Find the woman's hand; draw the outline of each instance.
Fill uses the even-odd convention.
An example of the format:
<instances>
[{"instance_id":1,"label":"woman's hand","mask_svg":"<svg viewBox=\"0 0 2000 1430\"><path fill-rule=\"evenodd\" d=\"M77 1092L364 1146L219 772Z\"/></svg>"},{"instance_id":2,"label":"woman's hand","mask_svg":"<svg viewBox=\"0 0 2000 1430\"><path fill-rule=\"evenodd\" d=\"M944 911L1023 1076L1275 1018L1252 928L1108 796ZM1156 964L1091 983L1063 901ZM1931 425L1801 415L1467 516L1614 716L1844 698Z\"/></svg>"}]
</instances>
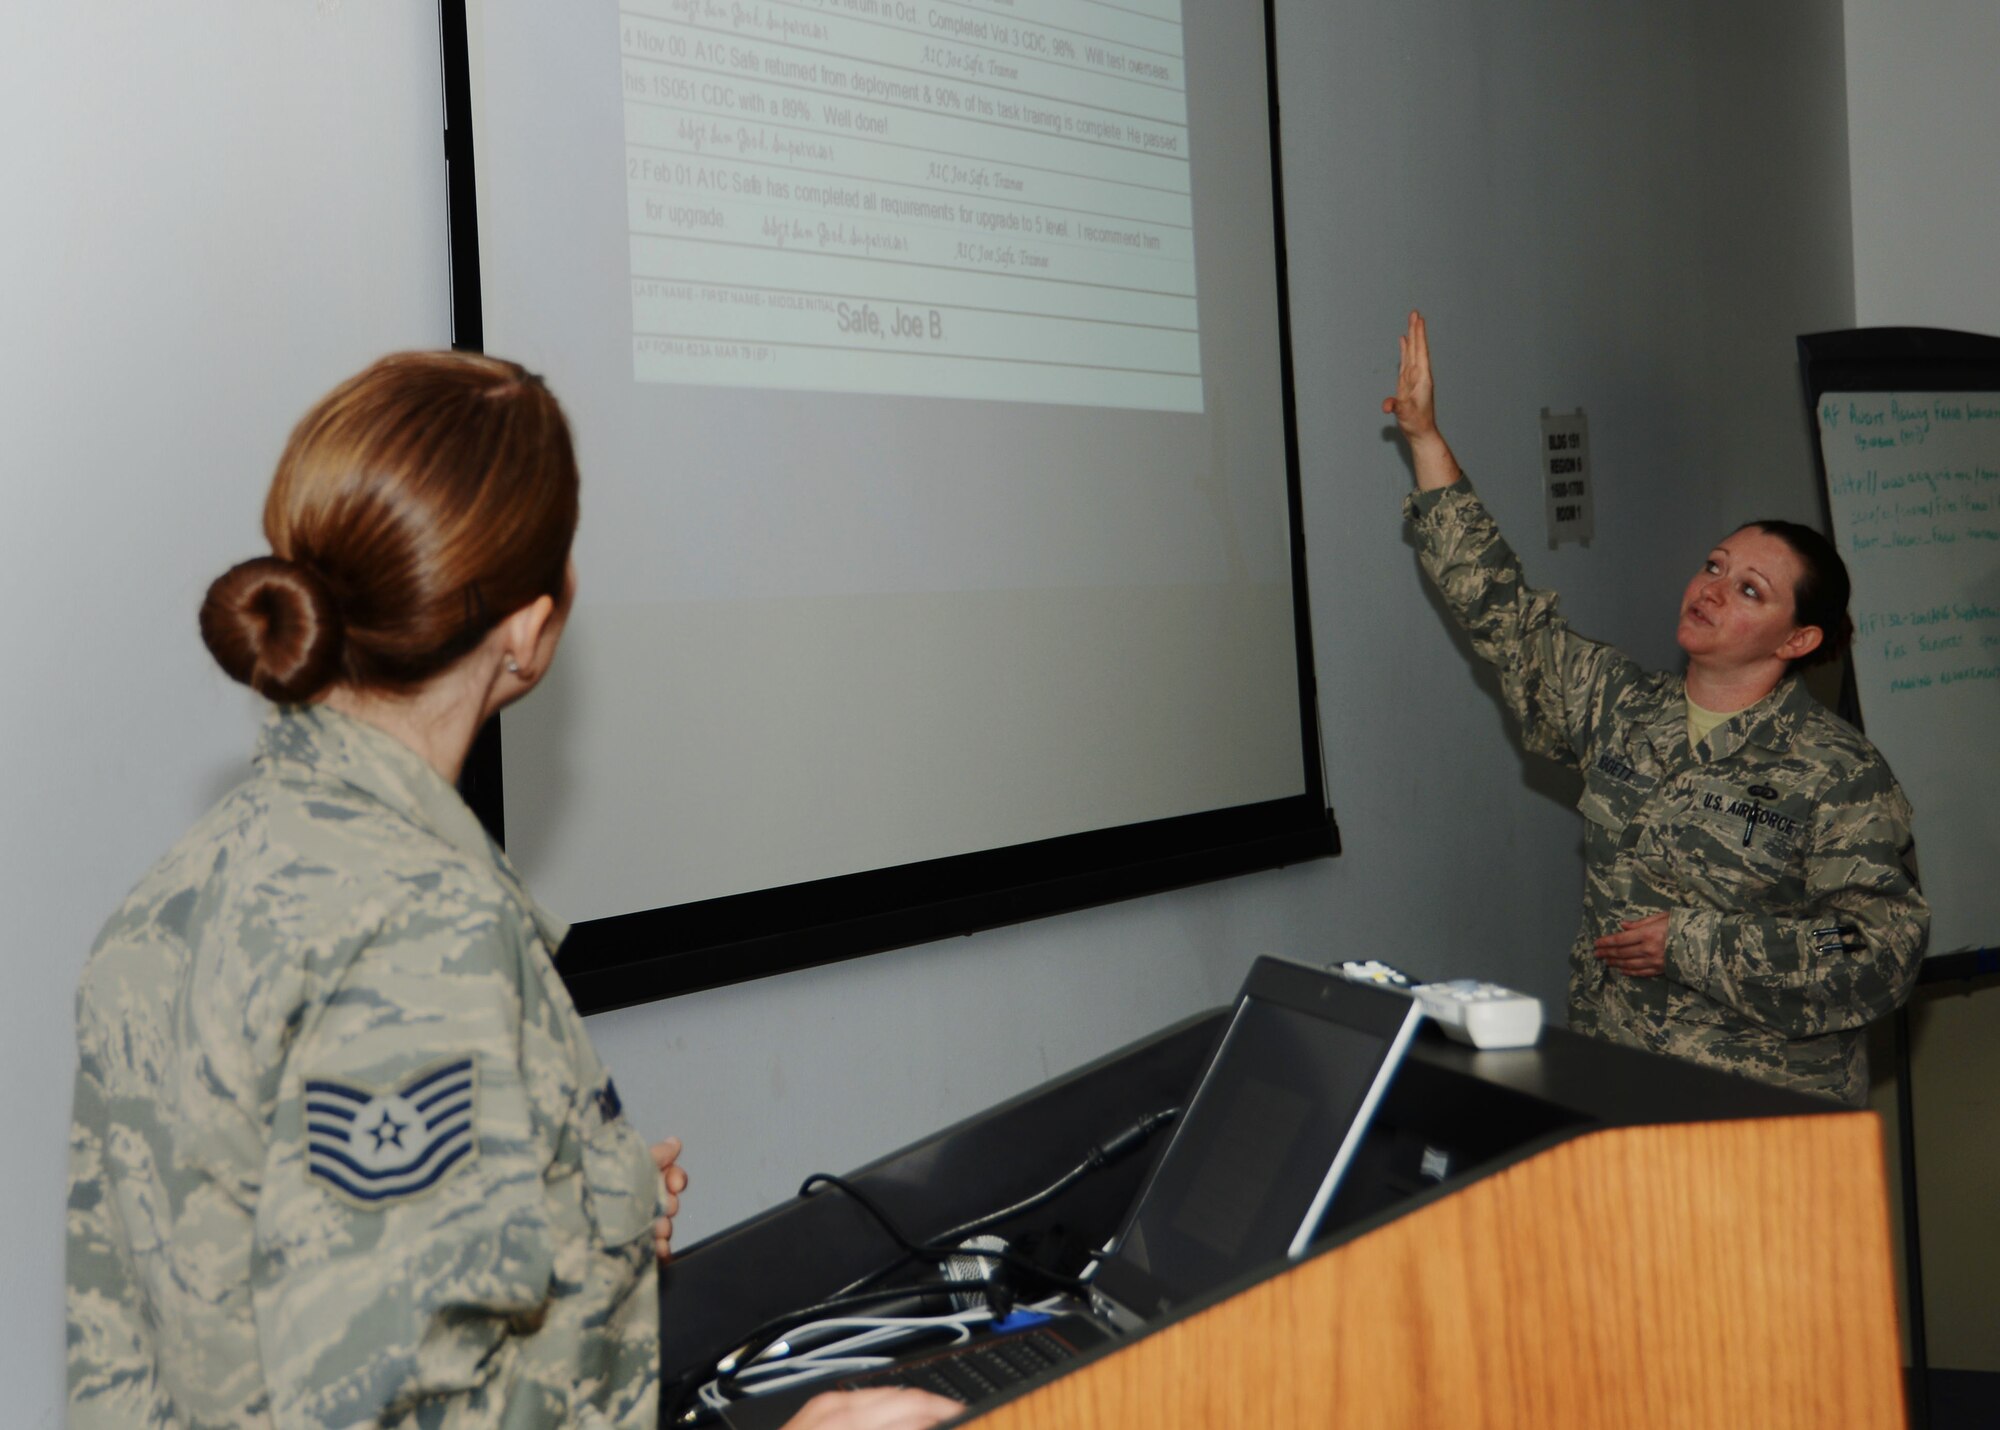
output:
<instances>
[{"instance_id":1,"label":"woman's hand","mask_svg":"<svg viewBox=\"0 0 2000 1430\"><path fill-rule=\"evenodd\" d=\"M1671 913L1662 912L1643 919L1621 921L1620 931L1595 939L1592 954L1609 967L1633 977L1654 977L1663 974L1665 966L1665 943Z\"/></svg>"},{"instance_id":2,"label":"woman's hand","mask_svg":"<svg viewBox=\"0 0 2000 1430\"><path fill-rule=\"evenodd\" d=\"M658 1261L663 1264L670 1260L673 1219L678 1214L680 1193L687 1187L689 1179L686 1171L677 1164L683 1146L680 1139L671 1137L651 1146L651 1154L660 1171L665 1188L664 1213L654 1224L654 1239Z\"/></svg>"},{"instance_id":3,"label":"woman's hand","mask_svg":"<svg viewBox=\"0 0 2000 1430\"><path fill-rule=\"evenodd\" d=\"M1420 313L1414 310L1409 315L1406 333L1399 338L1399 365L1396 395L1383 399L1382 412L1394 417L1405 438L1413 442L1436 433L1434 391L1425 323Z\"/></svg>"},{"instance_id":4,"label":"woman's hand","mask_svg":"<svg viewBox=\"0 0 2000 1430\"><path fill-rule=\"evenodd\" d=\"M1393 417L1410 448L1418 486L1426 491L1449 486L1461 479L1457 465L1437 426L1433 382L1426 327L1420 312L1410 312L1406 333L1399 338L1399 368L1396 394L1383 400L1382 412Z\"/></svg>"},{"instance_id":5,"label":"woman's hand","mask_svg":"<svg viewBox=\"0 0 2000 1430\"><path fill-rule=\"evenodd\" d=\"M785 1425L784 1430L925 1430L966 1410L958 1401L914 1389L878 1388L820 1394L810 1401Z\"/></svg>"}]
</instances>

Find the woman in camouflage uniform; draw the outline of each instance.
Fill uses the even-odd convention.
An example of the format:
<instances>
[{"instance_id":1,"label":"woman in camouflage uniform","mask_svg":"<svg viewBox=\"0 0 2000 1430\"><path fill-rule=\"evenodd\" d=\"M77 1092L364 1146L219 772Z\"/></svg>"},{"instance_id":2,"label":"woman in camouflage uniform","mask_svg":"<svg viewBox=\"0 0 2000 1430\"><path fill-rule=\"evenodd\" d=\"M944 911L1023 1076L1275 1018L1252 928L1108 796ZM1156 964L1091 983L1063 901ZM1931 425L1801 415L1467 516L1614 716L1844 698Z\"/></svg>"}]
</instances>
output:
<instances>
[{"instance_id":1,"label":"woman in camouflage uniform","mask_svg":"<svg viewBox=\"0 0 2000 1430\"><path fill-rule=\"evenodd\" d=\"M272 555L237 566L213 583L200 616L204 639L226 672L275 702L252 771L149 873L107 923L81 979L67 1239L71 1427L655 1427L659 1384L657 1271L685 1179L671 1141L649 1151L633 1129L550 960L566 928L539 907L453 788L476 731L549 669L572 598L577 476L563 414L540 382L515 365L469 354L407 354L384 359L325 397L291 435L265 506ZM952 1401L892 1392L816 1400L797 1424L926 1426L959 1409Z\"/></svg>"},{"instance_id":2,"label":"woman in camouflage uniform","mask_svg":"<svg viewBox=\"0 0 2000 1430\"><path fill-rule=\"evenodd\" d=\"M1574 634L1558 612L1555 596L1532 589L1437 428L1425 323L1413 312L1402 342L1397 394L1382 403L1407 440L1419 489L1405 502L1424 566L1479 655L1494 666L1527 745L1582 772L1586 875L1583 922L1571 951L1569 1022L1575 1030L1860 1104L1868 1086L1863 1029L1907 997L1928 935L1929 911L1911 875L1910 808L1885 762L1865 738L1825 710L1796 677L1798 667L1837 655L1851 637L1846 570L1823 536L1789 522L1750 523L1711 550L1684 592L1676 637L1687 658L1685 676L1645 671L1617 650Z\"/></svg>"}]
</instances>

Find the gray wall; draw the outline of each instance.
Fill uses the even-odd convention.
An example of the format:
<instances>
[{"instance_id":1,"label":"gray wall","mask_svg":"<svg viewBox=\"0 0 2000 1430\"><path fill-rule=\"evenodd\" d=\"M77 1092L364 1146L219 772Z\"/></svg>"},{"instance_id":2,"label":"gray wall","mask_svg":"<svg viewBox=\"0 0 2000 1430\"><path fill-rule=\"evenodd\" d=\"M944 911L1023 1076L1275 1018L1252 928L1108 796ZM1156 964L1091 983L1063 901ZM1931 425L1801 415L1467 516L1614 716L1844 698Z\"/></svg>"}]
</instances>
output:
<instances>
[{"instance_id":1,"label":"gray wall","mask_svg":"<svg viewBox=\"0 0 2000 1430\"><path fill-rule=\"evenodd\" d=\"M61 1424L64 1393L61 1239L73 986L98 925L147 866L244 769L256 725L255 700L221 676L202 648L192 618L209 578L259 549L262 494L291 423L333 381L389 348L438 344L449 335L434 6L202 0L168 6L31 0L0 8L0 478L6 498L0 536L0 888L10 911L0 1043L0 1205L9 1208L0 1312L0 1422L30 1430Z\"/></svg>"},{"instance_id":2,"label":"gray wall","mask_svg":"<svg viewBox=\"0 0 2000 1430\"><path fill-rule=\"evenodd\" d=\"M2000 59L2000 7L1987 0L1928 0L1918 15L1887 0L1846 0L1846 68L1849 110L1856 324L1933 326L2000 336L2000 283L1994 275L1995 236L2000 233L2000 161L1995 158L1994 136L2000 132L2000 86L1994 82Z\"/></svg>"},{"instance_id":3,"label":"gray wall","mask_svg":"<svg viewBox=\"0 0 2000 1430\"><path fill-rule=\"evenodd\" d=\"M687 1136L695 1179L682 1236L697 1237L790 1192L807 1170L845 1167L1190 1011L1222 1000L1254 954L1386 957L1424 974L1481 973L1557 1000L1581 873L1565 781L1517 752L1491 694L1422 588L1395 511L1408 477L1379 417L1403 310L1421 303L1432 319L1447 430L1541 580L1560 587L1582 626L1666 661L1678 585L1714 533L1753 511L1813 509L1790 338L1854 319L1841 13L1818 0L1615 8L1572 0L1279 0L1295 335L1328 774L1348 852L1340 859L600 1017L592 1024L643 1128ZM0 591L8 614L0 705L5 888L16 916L0 1074L7 1089L0 1194L18 1213L7 1239L0 1368L19 1426L57 1424L61 1401L60 1222L73 980L98 922L143 868L242 766L256 714L201 653L190 616L206 579L255 547L259 496L288 425L317 392L379 350L446 339L435 27L429 4L101 3L10 7L0 26L1 349L9 518L0 531ZM1540 550L1534 468L1539 408L1588 409L1599 485L1598 537L1589 549Z\"/></svg>"}]
</instances>

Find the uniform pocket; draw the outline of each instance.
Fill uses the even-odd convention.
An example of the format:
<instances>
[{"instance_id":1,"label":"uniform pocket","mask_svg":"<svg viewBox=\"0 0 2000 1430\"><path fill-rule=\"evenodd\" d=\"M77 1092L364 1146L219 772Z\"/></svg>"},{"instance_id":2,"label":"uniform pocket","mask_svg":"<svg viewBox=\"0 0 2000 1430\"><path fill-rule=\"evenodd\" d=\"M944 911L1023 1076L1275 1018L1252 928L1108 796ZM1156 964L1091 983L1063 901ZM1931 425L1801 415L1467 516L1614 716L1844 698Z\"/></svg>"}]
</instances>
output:
<instances>
[{"instance_id":1,"label":"uniform pocket","mask_svg":"<svg viewBox=\"0 0 2000 1430\"><path fill-rule=\"evenodd\" d=\"M1584 834L1586 860L1598 868L1606 867L1622 847L1630 816L1624 807L1627 801L1613 798L1595 784L1586 784L1577 806L1585 821Z\"/></svg>"},{"instance_id":2,"label":"uniform pocket","mask_svg":"<svg viewBox=\"0 0 2000 1430\"><path fill-rule=\"evenodd\" d=\"M1712 1025L1741 1020L1730 1009L1700 991L1675 982L1667 982L1667 1018L1672 1023Z\"/></svg>"},{"instance_id":3,"label":"uniform pocket","mask_svg":"<svg viewBox=\"0 0 2000 1430\"><path fill-rule=\"evenodd\" d=\"M648 1232L661 1211L660 1174L643 1139L617 1109L616 1095L607 1081L604 1090L591 1096L582 1142L582 1173L586 1211L602 1242L609 1247L621 1246Z\"/></svg>"},{"instance_id":4,"label":"uniform pocket","mask_svg":"<svg viewBox=\"0 0 2000 1430\"><path fill-rule=\"evenodd\" d=\"M1578 801L1577 808L1587 821L1608 831L1615 837L1625 826L1627 818L1618 808L1615 802L1601 789L1591 784L1586 784Z\"/></svg>"}]
</instances>

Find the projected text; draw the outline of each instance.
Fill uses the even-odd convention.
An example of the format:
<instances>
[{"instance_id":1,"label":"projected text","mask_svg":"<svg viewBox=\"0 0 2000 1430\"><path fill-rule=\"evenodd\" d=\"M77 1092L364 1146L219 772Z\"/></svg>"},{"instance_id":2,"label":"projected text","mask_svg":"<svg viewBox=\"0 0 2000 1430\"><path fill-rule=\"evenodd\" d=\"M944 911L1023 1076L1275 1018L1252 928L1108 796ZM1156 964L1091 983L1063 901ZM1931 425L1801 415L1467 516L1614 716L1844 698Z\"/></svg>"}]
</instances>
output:
<instances>
[{"instance_id":1,"label":"projected text","mask_svg":"<svg viewBox=\"0 0 2000 1430\"><path fill-rule=\"evenodd\" d=\"M621 14L635 377L641 380L1196 411L1203 408L1179 0L1021 0L1003 5L942 0L640 0Z\"/></svg>"}]
</instances>

